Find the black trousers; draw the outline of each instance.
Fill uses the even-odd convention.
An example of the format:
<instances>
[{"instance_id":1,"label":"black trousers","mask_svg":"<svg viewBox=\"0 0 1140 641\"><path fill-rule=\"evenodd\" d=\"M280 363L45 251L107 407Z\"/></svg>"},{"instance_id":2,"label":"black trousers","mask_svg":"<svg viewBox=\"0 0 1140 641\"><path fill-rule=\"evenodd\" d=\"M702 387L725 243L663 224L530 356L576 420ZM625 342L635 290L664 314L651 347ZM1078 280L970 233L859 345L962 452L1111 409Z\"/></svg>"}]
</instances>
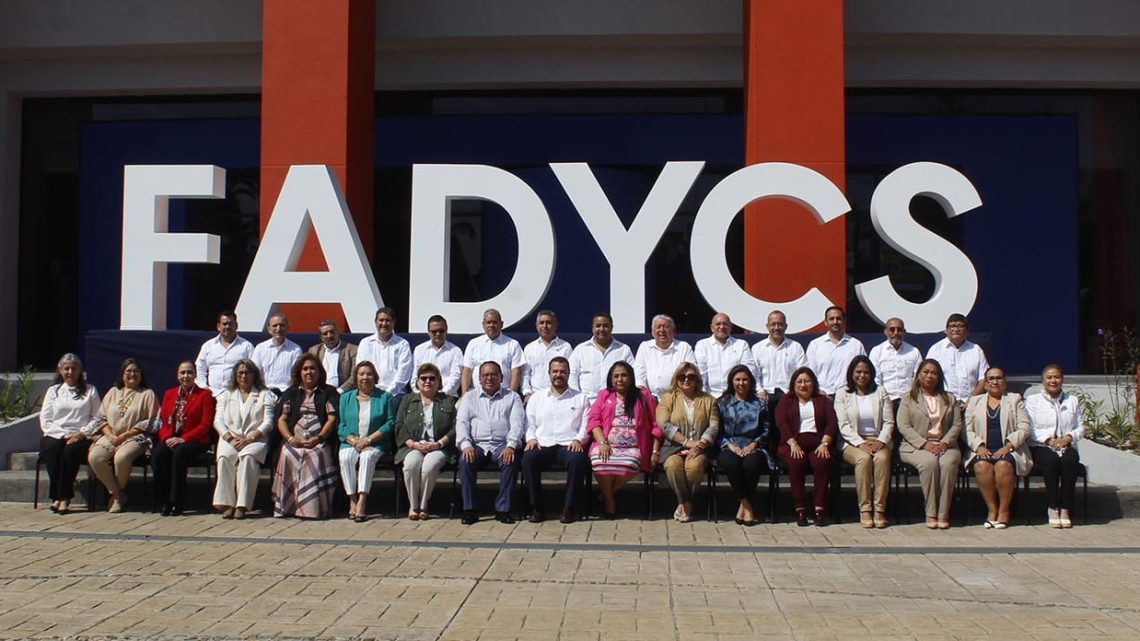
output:
<instances>
[{"instance_id":1,"label":"black trousers","mask_svg":"<svg viewBox=\"0 0 1140 641\"><path fill-rule=\"evenodd\" d=\"M87 459L88 450L91 444L90 440L83 438L71 444L67 444L66 439L58 439L53 437L43 436L40 443L40 454L45 464L49 479L49 496L52 501L70 501L74 494L74 484L79 468Z\"/></svg>"},{"instance_id":2,"label":"black trousers","mask_svg":"<svg viewBox=\"0 0 1140 641\"><path fill-rule=\"evenodd\" d=\"M1075 448L1069 447L1060 455L1050 447L1046 446L1030 447L1035 466L1043 473L1049 508L1072 510L1074 501L1075 489L1079 468L1079 454Z\"/></svg>"},{"instance_id":3,"label":"black trousers","mask_svg":"<svg viewBox=\"0 0 1140 641\"><path fill-rule=\"evenodd\" d=\"M155 496L173 505L184 505L187 473L188 466L208 450L208 444L187 441L173 448L167 447L165 442L159 441L152 451L152 463L155 485Z\"/></svg>"},{"instance_id":4,"label":"black trousers","mask_svg":"<svg viewBox=\"0 0 1140 641\"><path fill-rule=\"evenodd\" d=\"M717 465L725 474L738 500L752 498L762 474L767 468L767 460L762 452L758 449L747 456L742 458L728 449L722 449L717 458Z\"/></svg>"},{"instance_id":5,"label":"black trousers","mask_svg":"<svg viewBox=\"0 0 1140 641\"><path fill-rule=\"evenodd\" d=\"M541 510L541 473L558 463L566 467L566 489L563 510L573 510L577 496L583 485L588 465L588 458L586 452L571 452L566 446L554 445L523 452L521 465L523 477L526 484L532 509Z\"/></svg>"}]
</instances>

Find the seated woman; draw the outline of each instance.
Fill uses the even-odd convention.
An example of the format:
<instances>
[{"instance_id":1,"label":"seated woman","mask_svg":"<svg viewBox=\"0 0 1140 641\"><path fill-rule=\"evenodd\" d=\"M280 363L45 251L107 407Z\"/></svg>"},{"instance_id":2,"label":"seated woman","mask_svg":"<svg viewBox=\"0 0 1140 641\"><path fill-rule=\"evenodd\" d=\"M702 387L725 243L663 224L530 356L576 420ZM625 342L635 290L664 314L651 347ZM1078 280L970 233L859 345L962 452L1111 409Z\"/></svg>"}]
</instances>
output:
<instances>
[{"instance_id":1,"label":"seated woman","mask_svg":"<svg viewBox=\"0 0 1140 641\"><path fill-rule=\"evenodd\" d=\"M1050 364L1045 367L1042 373L1043 392L1028 396L1025 405L1030 423L1029 446L1034 466L1043 473L1048 503L1047 517L1051 528L1071 528L1074 492L1080 467L1080 458L1075 444L1082 437L1085 428L1077 399L1063 391L1064 374L1060 365Z\"/></svg>"},{"instance_id":2,"label":"seated woman","mask_svg":"<svg viewBox=\"0 0 1140 641\"><path fill-rule=\"evenodd\" d=\"M217 482L213 498L214 507L221 511L224 519L244 519L252 508L260 476L260 466L265 462L268 449L268 438L274 428L276 395L265 387L258 367L249 359L242 359L235 364L229 384L216 400L214 427L219 436L216 455L217 465Z\"/></svg>"},{"instance_id":3,"label":"seated woman","mask_svg":"<svg viewBox=\"0 0 1140 641\"><path fill-rule=\"evenodd\" d=\"M1019 394L1007 392L1007 381L1001 367L990 367L984 374L985 394L970 397L965 410L965 423L968 446L973 453L966 463L967 470L972 467L988 511L985 528L1005 529L1010 521L1010 507L1018 477L1027 475L1032 465L1027 446L1029 435L1029 421L1025 406Z\"/></svg>"},{"instance_id":4,"label":"seated woman","mask_svg":"<svg viewBox=\"0 0 1140 641\"><path fill-rule=\"evenodd\" d=\"M50 509L53 513L67 514L74 494L74 483L80 466L87 458L91 442L83 431L93 422L99 410L100 397L95 387L87 382L82 363L76 354L66 353L58 361L56 382L48 389L43 400L39 417L42 435L40 443L40 458L44 461L49 480Z\"/></svg>"},{"instance_id":5,"label":"seated woman","mask_svg":"<svg viewBox=\"0 0 1140 641\"><path fill-rule=\"evenodd\" d=\"M752 526L758 523L751 501L762 472L773 467L767 450L770 427L766 402L756 396L756 381L750 369L744 365L737 365L729 371L725 390L717 401L717 410L721 423L718 439L719 452L716 463L724 472L739 502L736 518L736 524Z\"/></svg>"},{"instance_id":6,"label":"seated woman","mask_svg":"<svg viewBox=\"0 0 1140 641\"><path fill-rule=\"evenodd\" d=\"M801 367L793 372L789 385L793 391L782 398L776 410L776 421L781 440L777 453L779 457L788 467L789 482L798 526L805 526L809 524L804 501L805 493L806 467L811 466L813 478L814 525L822 527L829 523L826 511L829 481L833 459L830 447L837 437L836 415L831 400L820 392L815 374L809 367Z\"/></svg>"},{"instance_id":7,"label":"seated woman","mask_svg":"<svg viewBox=\"0 0 1140 641\"><path fill-rule=\"evenodd\" d=\"M838 391L835 396L835 406L842 443L842 453L844 460L855 467L855 481L860 514L860 523L863 528L883 528L887 526L886 505L890 482L891 456L895 420L892 401L886 391L875 383L876 371L869 358L861 355L852 359L847 371L847 387Z\"/></svg>"},{"instance_id":8,"label":"seated woman","mask_svg":"<svg viewBox=\"0 0 1140 641\"><path fill-rule=\"evenodd\" d=\"M625 361L617 361L610 368L606 377L606 388L600 391L590 409L582 441L589 449L591 463L603 499L605 519L616 518L615 493L623 487L639 472L649 472L655 469L659 460L662 434L655 420L656 405L648 391L636 387L633 367Z\"/></svg>"},{"instance_id":9,"label":"seated woman","mask_svg":"<svg viewBox=\"0 0 1140 641\"><path fill-rule=\"evenodd\" d=\"M326 373L320 359L306 352L296 360L292 370L290 387L282 393L277 409L277 429L283 440L273 482L274 517L291 516L303 518L326 518L330 515L337 478L336 459L327 442L333 437L337 424L339 396L335 389L325 383Z\"/></svg>"},{"instance_id":10,"label":"seated woman","mask_svg":"<svg viewBox=\"0 0 1140 641\"><path fill-rule=\"evenodd\" d=\"M142 368L134 358L126 358L121 365L119 378L103 399L97 421L99 436L88 452L88 463L92 471L103 484L111 496L108 511L114 513L122 512L127 500L125 489L130 477L134 460L147 452L150 445L148 437L151 419L158 413L154 394L147 386Z\"/></svg>"},{"instance_id":11,"label":"seated woman","mask_svg":"<svg viewBox=\"0 0 1140 641\"><path fill-rule=\"evenodd\" d=\"M945 390L943 371L937 360L927 358L920 363L911 391L900 399L896 424L902 439L899 449L901 461L917 468L925 500L926 526L931 529L946 529L950 527L949 514L954 488L958 478L961 456L957 441L962 429L962 418L956 408L955 398Z\"/></svg>"},{"instance_id":12,"label":"seated woman","mask_svg":"<svg viewBox=\"0 0 1140 641\"><path fill-rule=\"evenodd\" d=\"M396 442L401 445L394 461L403 467L404 482L408 492L409 506L408 519L413 520L425 520L429 518L428 505L438 477L445 464L456 455L455 442L456 400L441 390L442 374L434 363L424 362L417 370L418 393L403 395L395 420Z\"/></svg>"},{"instance_id":13,"label":"seated woman","mask_svg":"<svg viewBox=\"0 0 1140 641\"><path fill-rule=\"evenodd\" d=\"M680 522L690 522L692 515L692 501L703 483L710 458L707 452L716 442L720 421L715 399L705 391L698 368L692 363L682 362L673 373L670 386L663 394L656 410L657 423L665 437L660 455L666 479L676 496L678 502L673 518Z\"/></svg>"},{"instance_id":14,"label":"seated woman","mask_svg":"<svg viewBox=\"0 0 1140 641\"><path fill-rule=\"evenodd\" d=\"M197 386L195 382L197 374L196 364L192 361L184 361L178 364L177 373L178 386L167 391L164 395L160 415L161 420L151 461L154 472L155 494L163 499L162 516L182 516L184 507L187 470L190 464L199 458L208 450L210 430L215 411L214 399L211 391Z\"/></svg>"},{"instance_id":15,"label":"seated woman","mask_svg":"<svg viewBox=\"0 0 1140 641\"><path fill-rule=\"evenodd\" d=\"M358 523L367 521L366 507L376 465L382 455L390 453L394 450L393 438L394 414L391 395L375 386L379 375L371 361L362 361L354 367L355 390L341 395L339 401L339 422L338 435L340 443L339 460L342 480L349 499L349 518Z\"/></svg>"}]
</instances>

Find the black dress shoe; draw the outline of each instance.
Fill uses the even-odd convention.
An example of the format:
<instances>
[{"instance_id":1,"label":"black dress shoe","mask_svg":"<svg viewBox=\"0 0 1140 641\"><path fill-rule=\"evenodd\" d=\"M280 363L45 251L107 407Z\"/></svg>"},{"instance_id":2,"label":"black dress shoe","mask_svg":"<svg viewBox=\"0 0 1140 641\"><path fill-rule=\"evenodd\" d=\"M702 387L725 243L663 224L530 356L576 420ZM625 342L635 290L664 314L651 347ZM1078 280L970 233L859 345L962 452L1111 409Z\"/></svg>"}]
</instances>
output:
<instances>
[{"instance_id":1,"label":"black dress shoe","mask_svg":"<svg viewBox=\"0 0 1140 641\"><path fill-rule=\"evenodd\" d=\"M172 504L170 508L170 516L183 516L183 507L179 504Z\"/></svg>"},{"instance_id":2,"label":"black dress shoe","mask_svg":"<svg viewBox=\"0 0 1140 641\"><path fill-rule=\"evenodd\" d=\"M817 512L814 521L814 525L818 527L825 527L829 525L830 521L826 514L822 512Z\"/></svg>"},{"instance_id":3,"label":"black dress shoe","mask_svg":"<svg viewBox=\"0 0 1140 641\"><path fill-rule=\"evenodd\" d=\"M738 525L745 525L746 521L740 518L735 518L735 523Z\"/></svg>"},{"instance_id":4,"label":"black dress shoe","mask_svg":"<svg viewBox=\"0 0 1140 641\"><path fill-rule=\"evenodd\" d=\"M476 511L464 511L462 514L461 523L464 525L470 525L475 523L479 520Z\"/></svg>"},{"instance_id":5,"label":"black dress shoe","mask_svg":"<svg viewBox=\"0 0 1140 641\"><path fill-rule=\"evenodd\" d=\"M569 509L562 512L559 518L559 522L563 524L568 524L572 523L576 521L576 515L572 509Z\"/></svg>"},{"instance_id":6,"label":"black dress shoe","mask_svg":"<svg viewBox=\"0 0 1140 641\"><path fill-rule=\"evenodd\" d=\"M164 503L161 512L162 517L167 517L171 515L173 510L173 505L169 503Z\"/></svg>"},{"instance_id":7,"label":"black dress shoe","mask_svg":"<svg viewBox=\"0 0 1140 641\"><path fill-rule=\"evenodd\" d=\"M534 509L530 514L527 519L529 523L540 523L544 521L545 517L544 513L540 510Z\"/></svg>"},{"instance_id":8,"label":"black dress shoe","mask_svg":"<svg viewBox=\"0 0 1140 641\"><path fill-rule=\"evenodd\" d=\"M496 512L495 517L498 522L505 524L512 524L516 522L509 512Z\"/></svg>"},{"instance_id":9,"label":"black dress shoe","mask_svg":"<svg viewBox=\"0 0 1140 641\"><path fill-rule=\"evenodd\" d=\"M796 512L796 522L797 526L801 527L805 527L809 525L809 521L805 512L801 510Z\"/></svg>"},{"instance_id":10,"label":"black dress shoe","mask_svg":"<svg viewBox=\"0 0 1140 641\"><path fill-rule=\"evenodd\" d=\"M617 516L616 512L604 512L603 510L603 518L606 520L615 520Z\"/></svg>"}]
</instances>

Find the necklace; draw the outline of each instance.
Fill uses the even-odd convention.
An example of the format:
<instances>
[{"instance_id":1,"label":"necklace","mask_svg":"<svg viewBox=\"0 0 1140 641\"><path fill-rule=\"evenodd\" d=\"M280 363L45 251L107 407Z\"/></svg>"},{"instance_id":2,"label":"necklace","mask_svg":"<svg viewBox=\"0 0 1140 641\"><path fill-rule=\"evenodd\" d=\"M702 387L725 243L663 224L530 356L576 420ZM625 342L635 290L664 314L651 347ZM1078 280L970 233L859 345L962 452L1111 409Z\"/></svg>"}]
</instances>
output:
<instances>
[{"instance_id":1,"label":"necklace","mask_svg":"<svg viewBox=\"0 0 1140 641\"><path fill-rule=\"evenodd\" d=\"M990 419L995 419L999 416L1000 412L1000 403L997 407L991 408L987 406L987 417Z\"/></svg>"}]
</instances>

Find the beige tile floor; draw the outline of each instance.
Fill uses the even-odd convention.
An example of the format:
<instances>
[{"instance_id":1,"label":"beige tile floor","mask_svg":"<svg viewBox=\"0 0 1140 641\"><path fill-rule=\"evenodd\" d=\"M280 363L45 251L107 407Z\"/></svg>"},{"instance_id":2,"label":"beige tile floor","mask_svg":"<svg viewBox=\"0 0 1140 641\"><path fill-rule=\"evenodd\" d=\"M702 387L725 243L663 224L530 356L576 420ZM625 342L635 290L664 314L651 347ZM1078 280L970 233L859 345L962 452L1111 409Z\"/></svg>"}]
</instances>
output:
<instances>
[{"instance_id":1,"label":"beige tile floor","mask_svg":"<svg viewBox=\"0 0 1140 641\"><path fill-rule=\"evenodd\" d=\"M468 528L446 519L418 523L379 518L360 525L343 520L308 522L261 518L234 523L209 514L171 518L139 513L78 513L60 516L22 504L0 504L0 638L173 639L649 639L989 639L1140 639L1140 520L1123 520L1060 531L1038 526L995 531L965 526L938 533L916 524L869 532L849 523L818 529L781 524L743 528L732 523L623 520L503 525L486 520Z\"/></svg>"}]
</instances>

